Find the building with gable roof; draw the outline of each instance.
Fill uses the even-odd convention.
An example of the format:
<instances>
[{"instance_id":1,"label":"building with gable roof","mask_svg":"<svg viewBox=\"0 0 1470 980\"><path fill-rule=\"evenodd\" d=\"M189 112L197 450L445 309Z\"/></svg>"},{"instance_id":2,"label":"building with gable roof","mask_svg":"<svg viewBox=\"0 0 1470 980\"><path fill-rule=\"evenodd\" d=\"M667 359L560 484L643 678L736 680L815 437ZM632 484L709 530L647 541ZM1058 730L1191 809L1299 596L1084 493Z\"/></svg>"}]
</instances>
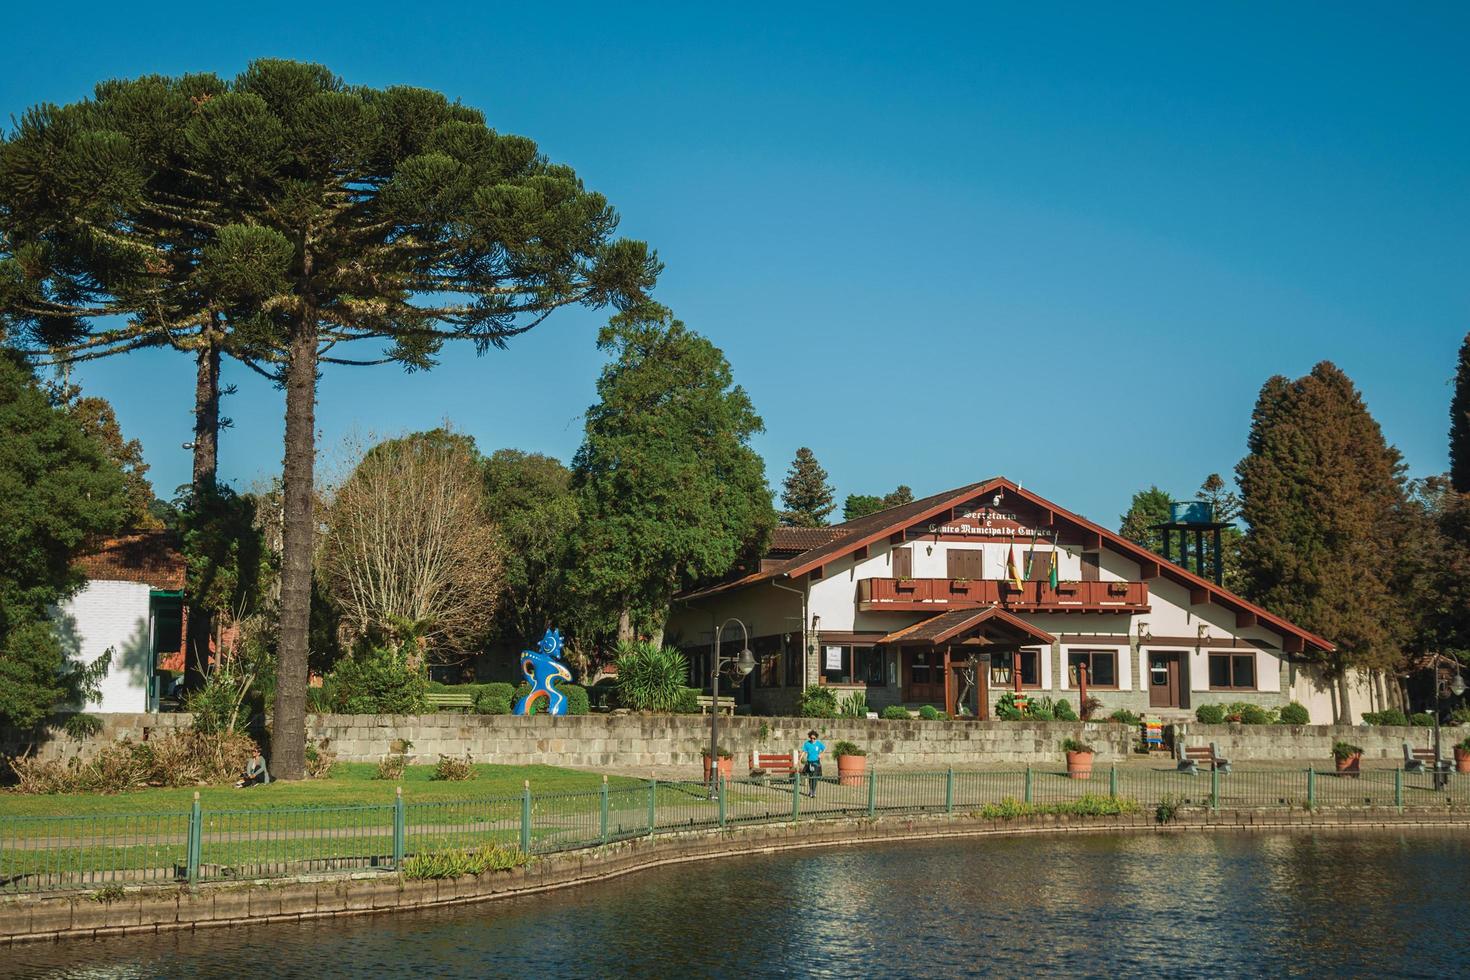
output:
<instances>
[{"instance_id":1,"label":"building with gable roof","mask_svg":"<svg viewBox=\"0 0 1470 980\"><path fill-rule=\"evenodd\" d=\"M1275 708L1293 699L1293 688L1319 683L1319 671L1307 668L1314 655L1333 650L1331 642L1010 481L997 476L828 528L777 530L761 564L725 581L685 593L675 601L667 636L690 656L692 684L708 686L713 633L724 623L722 655L734 655L743 640L734 618L746 626L758 668L736 688L737 699L758 713L793 714L802 688L814 684L832 688L840 701L861 691L871 711L890 705L933 705L955 717L990 718L1006 693L1079 701L1081 684L1102 702L1101 715L1122 708L1158 717L1184 717L1206 702L1247 702Z\"/></svg>"}]
</instances>

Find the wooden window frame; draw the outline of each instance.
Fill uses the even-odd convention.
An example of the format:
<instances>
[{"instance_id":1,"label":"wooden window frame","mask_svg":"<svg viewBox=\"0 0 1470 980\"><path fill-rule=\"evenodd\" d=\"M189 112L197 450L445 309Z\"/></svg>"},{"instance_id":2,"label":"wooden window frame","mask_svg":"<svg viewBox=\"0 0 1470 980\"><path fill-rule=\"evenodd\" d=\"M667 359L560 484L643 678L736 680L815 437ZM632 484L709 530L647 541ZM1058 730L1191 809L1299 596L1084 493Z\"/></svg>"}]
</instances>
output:
<instances>
[{"instance_id":1,"label":"wooden window frame","mask_svg":"<svg viewBox=\"0 0 1470 980\"><path fill-rule=\"evenodd\" d=\"M1075 690L1079 687L1072 660L1072 656L1086 656L1088 665L1088 690L1120 691L1119 654L1117 650L1109 649L1078 648L1066 650L1065 668L1070 689ZM1113 662L1113 684L1097 684L1093 679L1092 661L1099 656L1111 658Z\"/></svg>"},{"instance_id":2,"label":"wooden window frame","mask_svg":"<svg viewBox=\"0 0 1470 980\"><path fill-rule=\"evenodd\" d=\"M1259 692L1259 667L1255 651L1210 651L1207 656L1207 677L1210 691L1240 691ZM1252 686L1238 686L1234 684L1235 670L1234 661L1239 658L1247 658L1251 661ZM1228 672L1232 683L1228 686L1216 686L1213 677L1213 663L1216 658L1228 658L1230 666Z\"/></svg>"},{"instance_id":3,"label":"wooden window frame","mask_svg":"<svg viewBox=\"0 0 1470 980\"><path fill-rule=\"evenodd\" d=\"M1036 656L1035 683L1027 683L1024 678L1025 674L1024 669L1021 671L1022 675L1021 690L1042 690L1044 676L1042 659L1043 651L1038 649L1023 649L1019 651L1023 665L1028 654ZM1014 678L1012 684L1014 685Z\"/></svg>"}]
</instances>

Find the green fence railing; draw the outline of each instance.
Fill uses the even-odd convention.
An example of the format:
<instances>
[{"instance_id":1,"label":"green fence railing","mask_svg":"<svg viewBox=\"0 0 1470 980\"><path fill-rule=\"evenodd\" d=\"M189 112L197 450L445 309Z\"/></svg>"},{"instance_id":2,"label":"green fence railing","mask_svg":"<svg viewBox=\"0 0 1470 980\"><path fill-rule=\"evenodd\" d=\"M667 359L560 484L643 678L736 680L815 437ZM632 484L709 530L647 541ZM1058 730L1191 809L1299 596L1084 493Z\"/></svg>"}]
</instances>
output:
<instances>
[{"instance_id":1,"label":"green fence railing","mask_svg":"<svg viewBox=\"0 0 1470 980\"><path fill-rule=\"evenodd\" d=\"M533 855L597 846L638 837L766 823L909 814L973 813L1006 801L1043 807L1073 802L1084 796L1112 796L1149 808L1161 804L1209 809L1313 808L1470 809L1470 774L1368 770L1353 774L1307 770L1268 769L1188 774L1165 769L1097 768L1088 779L1074 779L1059 770L882 772L821 779L814 797L808 780L800 776L729 780L714 788L697 781L606 782L593 791L536 793L528 783L518 795L425 802L404 800L401 787L386 804L279 808L204 809L196 799L190 810L171 813L0 818L0 894L156 883L246 880L345 870L397 869L408 855L508 845Z\"/></svg>"}]
</instances>

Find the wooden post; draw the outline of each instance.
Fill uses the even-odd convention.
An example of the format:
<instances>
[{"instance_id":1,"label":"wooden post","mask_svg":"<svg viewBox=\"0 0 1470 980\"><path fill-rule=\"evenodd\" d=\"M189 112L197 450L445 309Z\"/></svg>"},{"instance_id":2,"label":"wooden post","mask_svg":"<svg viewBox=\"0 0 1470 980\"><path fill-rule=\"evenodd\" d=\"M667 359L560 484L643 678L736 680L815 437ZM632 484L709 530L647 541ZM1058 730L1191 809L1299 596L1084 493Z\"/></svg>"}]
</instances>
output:
<instances>
[{"instance_id":1,"label":"wooden post","mask_svg":"<svg viewBox=\"0 0 1470 980\"><path fill-rule=\"evenodd\" d=\"M1083 663L1078 665L1079 693L1079 708L1078 712L1079 718L1086 719L1085 708L1087 697L1087 665Z\"/></svg>"},{"instance_id":2,"label":"wooden post","mask_svg":"<svg viewBox=\"0 0 1470 980\"><path fill-rule=\"evenodd\" d=\"M1012 674L1013 678L1013 693L1020 694L1022 690L1021 673L1021 654L1018 648L1013 654Z\"/></svg>"},{"instance_id":3,"label":"wooden post","mask_svg":"<svg viewBox=\"0 0 1470 980\"><path fill-rule=\"evenodd\" d=\"M954 701L955 694L953 689L950 647L945 646L942 658L942 664L946 713L952 716L958 716L958 707Z\"/></svg>"}]
</instances>

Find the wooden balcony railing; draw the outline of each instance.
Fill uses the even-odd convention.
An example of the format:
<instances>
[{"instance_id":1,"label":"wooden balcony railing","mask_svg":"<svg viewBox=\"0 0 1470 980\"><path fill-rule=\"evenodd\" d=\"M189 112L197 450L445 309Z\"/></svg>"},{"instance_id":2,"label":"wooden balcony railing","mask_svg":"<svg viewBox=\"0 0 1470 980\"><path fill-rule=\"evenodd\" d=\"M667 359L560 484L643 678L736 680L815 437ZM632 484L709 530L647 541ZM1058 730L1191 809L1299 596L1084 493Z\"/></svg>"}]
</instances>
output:
<instances>
[{"instance_id":1,"label":"wooden balcony railing","mask_svg":"<svg viewBox=\"0 0 1470 980\"><path fill-rule=\"evenodd\" d=\"M988 580L870 578L858 581L858 603L862 611L978 607L996 604L1013 611L1079 612L1107 612L1128 613L1149 611L1148 584L1144 582L1063 581L1053 588L1045 581L1023 582L1017 591L1008 581Z\"/></svg>"}]
</instances>

